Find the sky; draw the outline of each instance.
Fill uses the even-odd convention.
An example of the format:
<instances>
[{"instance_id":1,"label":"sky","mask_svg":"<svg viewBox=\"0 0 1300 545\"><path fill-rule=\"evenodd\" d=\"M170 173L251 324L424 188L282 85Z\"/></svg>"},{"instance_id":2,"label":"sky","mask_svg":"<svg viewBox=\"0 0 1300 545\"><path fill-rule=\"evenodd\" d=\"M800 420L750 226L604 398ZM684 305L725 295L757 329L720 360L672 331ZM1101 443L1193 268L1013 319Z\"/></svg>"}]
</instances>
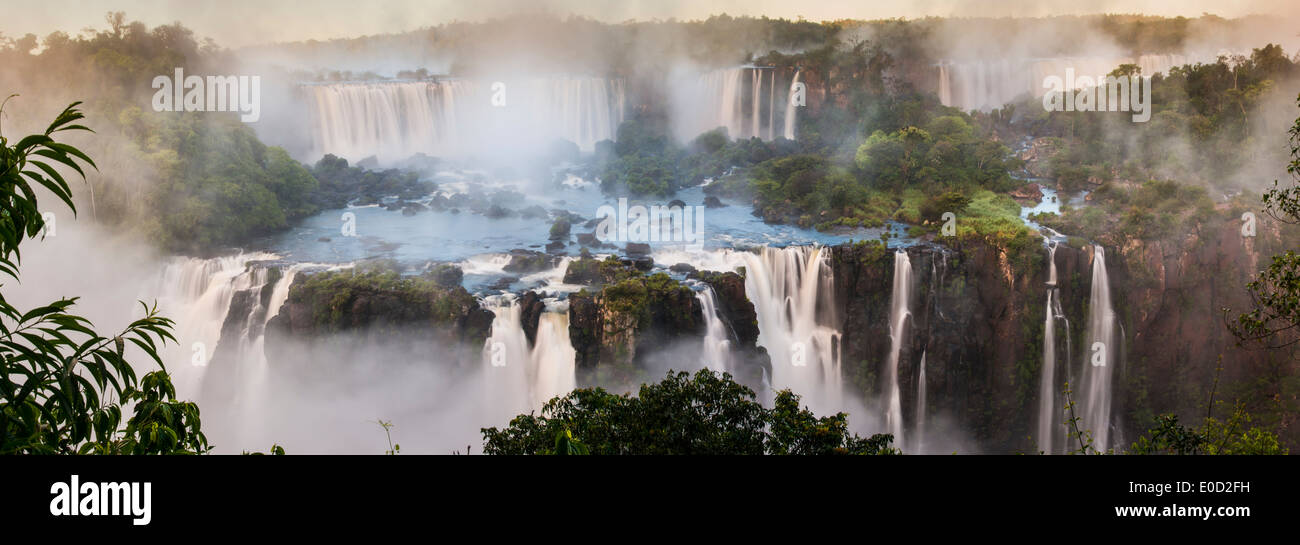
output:
<instances>
[{"instance_id":1,"label":"sky","mask_svg":"<svg viewBox=\"0 0 1300 545\"><path fill-rule=\"evenodd\" d=\"M56 29L74 34L85 28L105 28L104 15L110 11L125 11L129 20L140 20L151 26L177 21L194 30L199 38L209 37L227 48L275 42L354 37L364 35L407 31L454 21L477 21L516 13L544 11L560 15L576 14L608 22L660 19L700 19L719 13L806 19L816 21L845 18L864 19L936 16L1037 16L1102 13L1137 13L1166 16L1199 16L1204 12L1230 18L1253 14L1294 15L1300 13L1298 0L917 0L909 2L869 0L316 0L231 0L211 1L181 0L49 0L27 3L20 0L2 0L4 17L0 18L0 34L11 37L32 33L42 37Z\"/></svg>"}]
</instances>

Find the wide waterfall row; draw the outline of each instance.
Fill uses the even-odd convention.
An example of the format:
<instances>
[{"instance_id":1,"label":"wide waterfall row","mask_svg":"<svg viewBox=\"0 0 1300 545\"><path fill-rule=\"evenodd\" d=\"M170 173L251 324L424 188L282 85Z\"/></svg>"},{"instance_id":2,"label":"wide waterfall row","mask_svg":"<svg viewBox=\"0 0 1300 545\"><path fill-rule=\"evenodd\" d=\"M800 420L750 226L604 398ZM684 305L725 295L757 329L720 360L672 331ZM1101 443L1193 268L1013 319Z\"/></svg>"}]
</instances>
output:
<instances>
[{"instance_id":1,"label":"wide waterfall row","mask_svg":"<svg viewBox=\"0 0 1300 545\"><path fill-rule=\"evenodd\" d=\"M1135 59L1131 57L1109 57L959 61L942 61L938 66L938 92L940 100L944 105L957 107L963 110L984 110L995 109L1024 96L1040 97L1049 90L1043 86L1045 77L1056 76L1065 79L1067 68L1072 69L1075 77L1086 76L1093 78L1107 75L1122 64L1137 64L1143 76L1150 76L1187 63L1187 57L1181 55L1161 54L1157 55L1143 55Z\"/></svg>"},{"instance_id":2,"label":"wide waterfall row","mask_svg":"<svg viewBox=\"0 0 1300 545\"><path fill-rule=\"evenodd\" d=\"M793 82L777 85L778 71L769 67L737 67L707 72L685 88L685 96L677 96L677 102L684 111L680 112L677 121L679 136L686 141L704 132L724 126L732 139L747 139L753 137L769 140L782 136L793 140L797 109L790 99Z\"/></svg>"},{"instance_id":3,"label":"wide waterfall row","mask_svg":"<svg viewBox=\"0 0 1300 545\"><path fill-rule=\"evenodd\" d=\"M315 150L321 154L332 153L355 161L370 156L376 156L382 160L402 159L418 153L437 154L441 151L453 149L460 137L458 115L469 99L470 83L461 81L438 82L349 83L307 86L305 90L310 102L314 127L312 133Z\"/></svg>"},{"instance_id":4,"label":"wide waterfall row","mask_svg":"<svg viewBox=\"0 0 1300 545\"><path fill-rule=\"evenodd\" d=\"M511 144L539 149L554 139L565 139L590 152L598 141L614 139L619 124L623 121L626 102L623 80L586 77L552 77L503 82L455 80L423 81L365 82L305 85L303 89L312 110L314 147L319 154L331 153L353 160L374 156L383 161L401 160L418 153L439 156L473 153L493 144Z\"/></svg>"}]
</instances>

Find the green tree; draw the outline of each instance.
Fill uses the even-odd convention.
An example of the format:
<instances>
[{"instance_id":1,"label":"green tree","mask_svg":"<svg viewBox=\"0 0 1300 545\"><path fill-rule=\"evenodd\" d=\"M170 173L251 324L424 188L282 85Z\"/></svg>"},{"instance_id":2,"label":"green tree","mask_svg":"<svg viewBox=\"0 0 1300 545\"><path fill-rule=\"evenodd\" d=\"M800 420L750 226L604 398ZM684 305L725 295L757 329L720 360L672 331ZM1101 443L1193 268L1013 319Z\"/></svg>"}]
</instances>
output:
<instances>
[{"instance_id":1,"label":"green tree","mask_svg":"<svg viewBox=\"0 0 1300 545\"><path fill-rule=\"evenodd\" d=\"M848 431L846 413L819 418L799 406L799 397L787 390L778 394L774 409L768 410L756 401L754 391L732 380L731 375L702 370L693 375L685 372L669 372L662 382L642 385L637 395L614 395L600 388L575 390L567 395L549 400L539 415L519 415L505 429L483 428L486 454L888 454L897 452L889 447L892 437L884 434L862 439Z\"/></svg>"},{"instance_id":2,"label":"green tree","mask_svg":"<svg viewBox=\"0 0 1300 545\"><path fill-rule=\"evenodd\" d=\"M1157 421L1129 450L1129 454L1226 455L1288 455L1288 450L1281 446L1277 435L1262 428L1250 426L1252 418L1239 403L1226 422L1208 416L1201 425L1195 428L1183 426L1176 415L1162 415Z\"/></svg>"},{"instance_id":3,"label":"green tree","mask_svg":"<svg viewBox=\"0 0 1300 545\"><path fill-rule=\"evenodd\" d=\"M158 353L159 345L173 339L172 321L157 314L157 309L143 304L144 316L113 336L101 336L88 320L69 312L77 299L63 299L25 313L15 308L0 294L0 453L174 454L207 452L210 448L200 428L199 409L192 403L179 401ZM54 140L61 131L90 131L76 123L84 117L75 103L63 110L42 134L26 136L13 145L0 133L0 274L19 280L20 243L41 233L44 226L34 186L44 187L75 212L71 189L58 169L68 168L85 178L84 166L95 168L94 162L77 148ZM163 369L137 378L135 368L125 359L128 342ZM125 405L134 409L124 428L120 427Z\"/></svg>"},{"instance_id":4,"label":"green tree","mask_svg":"<svg viewBox=\"0 0 1300 545\"><path fill-rule=\"evenodd\" d=\"M1300 342L1300 254L1292 250L1273 256L1271 262L1247 287L1255 304L1254 309L1238 316L1236 320L1228 323L1229 329L1240 342L1260 344L1275 348L1285 348ZM1267 214L1281 222L1291 224L1300 223L1300 182L1284 187L1275 181L1272 189L1265 193L1262 200ZM1289 133L1292 160L1287 168L1296 183L1300 181L1300 118L1297 118Z\"/></svg>"}]
</instances>

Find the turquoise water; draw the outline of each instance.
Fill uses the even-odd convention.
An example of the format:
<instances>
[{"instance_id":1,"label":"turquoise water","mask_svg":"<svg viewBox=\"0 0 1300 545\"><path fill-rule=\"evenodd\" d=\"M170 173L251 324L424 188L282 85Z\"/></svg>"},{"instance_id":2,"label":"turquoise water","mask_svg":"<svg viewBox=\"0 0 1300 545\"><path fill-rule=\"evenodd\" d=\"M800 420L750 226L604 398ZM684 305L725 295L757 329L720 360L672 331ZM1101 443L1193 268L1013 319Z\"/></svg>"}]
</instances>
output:
<instances>
[{"instance_id":1,"label":"turquoise water","mask_svg":"<svg viewBox=\"0 0 1300 545\"><path fill-rule=\"evenodd\" d=\"M422 264L428 262L460 262L479 256L504 253L514 249L544 250L549 238L551 217L526 218L516 214L510 217L492 218L463 209L458 212L425 210L408 216L376 205L324 211L305 220L284 233L265 239L259 246L292 262L340 263L379 258L396 260L404 264ZM703 187L686 188L668 199L630 200L629 205L666 205L677 199L698 211L703 219L702 249L745 248L758 246L833 245L852 240L877 239L885 229L857 229L829 234L791 225L770 225L753 215L751 203L725 200L726 207L703 209ZM597 185L571 176L566 183L535 184L484 179L462 172L438 174L439 194L448 195L478 191L514 190L524 197L505 206L516 211L537 205L549 211L563 210L589 220L597 217L597 211L603 204L617 208L617 199L604 197ZM560 254L577 255L581 248L576 242L576 235L594 230L576 222L572 227L570 243ZM892 231L891 246L906 244L904 224L891 224L886 227ZM355 236L344 236L343 229L349 218L354 223ZM685 244L681 242L650 242L652 248Z\"/></svg>"}]
</instances>

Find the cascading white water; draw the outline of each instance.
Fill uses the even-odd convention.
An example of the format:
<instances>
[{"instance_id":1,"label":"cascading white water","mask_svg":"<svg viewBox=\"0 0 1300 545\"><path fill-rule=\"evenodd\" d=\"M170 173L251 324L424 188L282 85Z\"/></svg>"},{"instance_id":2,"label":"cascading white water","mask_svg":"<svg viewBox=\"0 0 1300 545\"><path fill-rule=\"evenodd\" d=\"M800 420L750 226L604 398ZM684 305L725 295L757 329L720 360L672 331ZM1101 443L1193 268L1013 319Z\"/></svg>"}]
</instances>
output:
<instances>
[{"instance_id":1,"label":"cascading white water","mask_svg":"<svg viewBox=\"0 0 1300 545\"><path fill-rule=\"evenodd\" d=\"M795 130L797 118L797 110L798 106L794 100L795 90L799 83L801 73L797 70L792 80L788 96L784 120L784 128L783 135L785 139L794 140L796 135Z\"/></svg>"},{"instance_id":2,"label":"cascading white water","mask_svg":"<svg viewBox=\"0 0 1300 545\"><path fill-rule=\"evenodd\" d=\"M906 322L911 316L909 306L912 270L909 255L901 249L895 252L895 262L893 284L891 299L890 328L890 350L886 371L886 396L884 412L886 428L893 434L895 444L904 444L898 373L899 360L906 330Z\"/></svg>"},{"instance_id":3,"label":"cascading white water","mask_svg":"<svg viewBox=\"0 0 1300 545\"><path fill-rule=\"evenodd\" d=\"M952 87L950 76L950 65L946 63L942 63L938 65L939 73L938 83L939 87L938 91L940 102L945 105L953 106Z\"/></svg>"},{"instance_id":4,"label":"cascading white water","mask_svg":"<svg viewBox=\"0 0 1300 545\"><path fill-rule=\"evenodd\" d=\"M255 263L279 260L277 255L266 253L249 253L208 259L173 258L164 265L157 283L150 288L157 290L160 312L175 320L176 344L163 345L161 355L176 384L179 397L204 403L208 436L226 446L250 444L247 427L238 424L262 418L271 393L268 389L269 368L264 350L266 325L276 316L287 299L290 286L301 270L318 265L303 263L280 267L281 274L272 282L270 266ZM236 296L249 298L250 304L243 316L229 316ZM267 289L271 290L264 304L261 294Z\"/></svg>"},{"instance_id":5,"label":"cascading white water","mask_svg":"<svg viewBox=\"0 0 1300 545\"><path fill-rule=\"evenodd\" d=\"M248 287L253 284L253 273L248 270L247 263L277 259L275 255L264 253L252 253L206 259L184 257L171 259L163 268L155 285L163 290L157 294L159 309L176 322L175 333L178 344L163 348L164 362L173 374L179 392L195 398L200 390L210 357L220 341L222 327L234 296L241 286Z\"/></svg>"},{"instance_id":6,"label":"cascading white water","mask_svg":"<svg viewBox=\"0 0 1300 545\"><path fill-rule=\"evenodd\" d=\"M762 118L760 114L762 89L762 72L756 69L751 71L751 129L750 134L761 137L761 122Z\"/></svg>"},{"instance_id":7,"label":"cascading white water","mask_svg":"<svg viewBox=\"0 0 1300 545\"><path fill-rule=\"evenodd\" d=\"M626 98L622 79L558 76L513 82L502 90L510 91L502 108L492 108L492 84L459 80L370 82L315 84L303 86L312 111L315 152L332 153L355 161L372 155L383 161L401 160L417 153L444 155L469 152L476 143L488 144L504 139L516 144L516 139L531 138L543 144L552 137L573 141L581 150L590 151L598 141L615 138L618 125L623 121Z\"/></svg>"},{"instance_id":8,"label":"cascading white water","mask_svg":"<svg viewBox=\"0 0 1300 545\"><path fill-rule=\"evenodd\" d=\"M776 75L773 71L769 81L769 88L768 93L769 97L768 116L768 127L767 140L773 140L775 137L775 102L775 85Z\"/></svg>"},{"instance_id":9,"label":"cascading white water","mask_svg":"<svg viewBox=\"0 0 1300 545\"><path fill-rule=\"evenodd\" d=\"M508 294L484 298L482 302L484 308L494 313L490 334L484 345L485 394L483 400L491 412L507 420L515 415L537 410L551 398L568 393L574 388L576 351L572 346L569 335L567 305L551 301L540 317L535 342L530 347L521 321L522 311L517 296Z\"/></svg>"},{"instance_id":10,"label":"cascading white water","mask_svg":"<svg viewBox=\"0 0 1300 545\"><path fill-rule=\"evenodd\" d=\"M570 339L567 302L547 302L547 309L540 317L535 343L531 355L531 360L535 368L534 401L537 409L551 398L569 393L576 387L575 371L576 351Z\"/></svg>"},{"instance_id":11,"label":"cascading white water","mask_svg":"<svg viewBox=\"0 0 1300 545\"><path fill-rule=\"evenodd\" d=\"M789 388L803 396L805 401L817 412L831 412L843 410L843 386L839 345L841 334L833 325L833 278L829 262L830 252L828 248L807 246L791 248L763 248L757 252L739 252L746 271L746 295L754 303L759 323L758 344L766 348L771 358L773 370L772 383L776 389Z\"/></svg>"},{"instance_id":12,"label":"cascading white water","mask_svg":"<svg viewBox=\"0 0 1300 545\"><path fill-rule=\"evenodd\" d=\"M684 94L674 97L683 110L676 122L678 126L678 136L685 140L690 140L702 133L724 126L732 139L747 139L753 137L770 140L775 133L775 71L769 67L744 66L711 71L701 75L691 84L680 90Z\"/></svg>"},{"instance_id":13,"label":"cascading white water","mask_svg":"<svg viewBox=\"0 0 1300 545\"><path fill-rule=\"evenodd\" d=\"M290 288L296 278L298 273L307 268L320 265L315 265L307 263L296 263L281 269L281 276L274 285L266 307L261 312L261 323L260 327L246 329L244 338L241 342L246 343L244 353L251 355L246 379L242 384L253 385L258 388L265 386L268 369L268 364L264 349L266 325L279 314L288 298Z\"/></svg>"},{"instance_id":14,"label":"cascading white water","mask_svg":"<svg viewBox=\"0 0 1300 545\"><path fill-rule=\"evenodd\" d=\"M702 312L706 326L706 332L703 343L702 359L706 368L719 372L734 372L731 365L731 343L727 328L717 310L716 295L711 287L706 286L701 290L696 292L696 298L700 301Z\"/></svg>"},{"instance_id":15,"label":"cascading white water","mask_svg":"<svg viewBox=\"0 0 1300 545\"><path fill-rule=\"evenodd\" d=\"M1047 284L1047 293L1045 314L1042 368L1040 383L1040 406L1038 418L1038 446L1041 451L1048 454L1054 453L1054 436L1058 428L1057 419L1058 412L1056 401L1057 393L1055 373L1056 363L1055 323L1057 311L1053 304L1056 293L1057 275L1055 256L1057 245L1054 241L1048 245L1049 253L1049 276Z\"/></svg>"},{"instance_id":16,"label":"cascading white water","mask_svg":"<svg viewBox=\"0 0 1300 545\"><path fill-rule=\"evenodd\" d=\"M1089 303L1089 314L1086 335L1087 343L1084 350L1083 379L1080 423L1081 431L1091 432L1094 446L1103 452L1109 448L1113 369L1117 362L1117 346L1115 336L1116 319L1111 300L1104 250L1100 245L1095 245L1092 269L1092 282Z\"/></svg>"},{"instance_id":17,"label":"cascading white water","mask_svg":"<svg viewBox=\"0 0 1300 545\"><path fill-rule=\"evenodd\" d=\"M552 135L575 143L581 150L592 151L598 141L615 139L618 127L623 121L626 100L623 80L586 77L569 77L565 76L531 80L531 95L536 102L528 106L537 112L534 118L542 128L556 127L560 130Z\"/></svg>"},{"instance_id":18,"label":"cascading white water","mask_svg":"<svg viewBox=\"0 0 1300 545\"><path fill-rule=\"evenodd\" d=\"M450 151L459 140L461 129L457 114L461 105L469 102L470 83L462 81L441 81L437 82L392 82L317 84L305 86L305 91L312 107L314 128L312 132L315 149L320 154L331 153L356 161L373 155L384 161L402 159L420 152L435 154Z\"/></svg>"},{"instance_id":19,"label":"cascading white water","mask_svg":"<svg viewBox=\"0 0 1300 545\"><path fill-rule=\"evenodd\" d=\"M763 247L753 250L726 249L717 251L697 251L657 250L653 258L660 263L688 263L701 270L734 271L743 268L746 297L754 304L759 330L757 344L766 349L771 359L772 371L764 390L790 389L801 396L803 402L817 413L831 413L849 410L843 391L840 348L841 336L835 314L834 287L830 247L799 246L785 248Z\"/></svg>"},{"instance_id":20,"label":"cascading white water","mask_svg":"<svg viewBox=\"0 0 1300 545\"><path fill-rule=\"evenodd\" d=\"M924 441L926 413L926 352L923 351L919 366L917 394L917 402L915 434L915 452L923 455L925 446Z\"/></svg>"}]
</instances>

